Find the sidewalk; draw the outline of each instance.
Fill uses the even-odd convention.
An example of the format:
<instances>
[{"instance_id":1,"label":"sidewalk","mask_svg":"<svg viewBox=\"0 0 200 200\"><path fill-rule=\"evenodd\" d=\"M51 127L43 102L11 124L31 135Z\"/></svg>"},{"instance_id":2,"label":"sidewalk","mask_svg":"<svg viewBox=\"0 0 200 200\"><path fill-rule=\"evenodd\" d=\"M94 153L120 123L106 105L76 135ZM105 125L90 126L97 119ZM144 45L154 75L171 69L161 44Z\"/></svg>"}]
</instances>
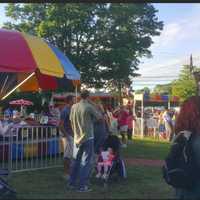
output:
<instances>
[{"instance_id":1,"label":"sidewalk","mask_svg":"<svg viewBox=\"0 0 200 200\"><path fill-rule=\"evenodd\" d=\"M161 167L164 163L164 161L162 160L157 160L145 159L129 158L125 158L125 162L129 165L134 166L150 166Z\"/></svg>"}]
</instances>

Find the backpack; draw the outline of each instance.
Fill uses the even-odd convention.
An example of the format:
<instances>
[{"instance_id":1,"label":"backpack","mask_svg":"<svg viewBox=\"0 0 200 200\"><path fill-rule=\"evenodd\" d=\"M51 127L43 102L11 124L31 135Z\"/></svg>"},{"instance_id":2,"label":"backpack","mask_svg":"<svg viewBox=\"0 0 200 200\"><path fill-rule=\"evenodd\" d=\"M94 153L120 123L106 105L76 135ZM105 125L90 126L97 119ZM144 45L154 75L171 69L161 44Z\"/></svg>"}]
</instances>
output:
<instances>
[{"instance_id":1,"label":"backpack","mask_svg":"<svg viewBox=\"0 0 200 200\"><path fill-rule=\"evenodd\" d=\"M162 166L163 177L166 183L174 187L175 188L190 189L198 180L199 182L199 176L197 176L199 173L199 169L197 164L195 160L192 144L194 134L193 134L189 131L181 131L175 138L173 142L169 153L165 160L165 163L163 167Z\"/></svg>"}]
</instances>

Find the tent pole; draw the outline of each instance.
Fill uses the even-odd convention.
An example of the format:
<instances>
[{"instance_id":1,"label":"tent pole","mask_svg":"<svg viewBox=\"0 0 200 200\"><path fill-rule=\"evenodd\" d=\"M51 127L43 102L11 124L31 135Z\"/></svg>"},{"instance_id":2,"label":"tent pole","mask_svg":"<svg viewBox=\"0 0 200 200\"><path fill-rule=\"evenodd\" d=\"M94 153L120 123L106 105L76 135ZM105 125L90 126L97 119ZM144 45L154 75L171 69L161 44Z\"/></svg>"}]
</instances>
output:
<instances>
[{"instance_id":1,"label":"tent pole","mask_svg":"<svg viewBox=\"0 0 200 200\"><path fill-rule=\"evenodd\" d=\"M77 93L78 89L76 84L75 91L76 98L76 102L77 104L77 100L78 94Z\"/></svg>"},{"instance_id":2,"label":"tent pole","mask_svg":"<svg viewBox=\"0 0 200 200\"><path fill-rule=\"evenodd\" d=\"M144 104L143 97L142 95L141 104L141 138L144 138Z\"/></svg>"},{"instance_id":3,"label":"tent pole","mask_svg":"<svg viewBox=\"0 0 200 200\"><path fill-rule=\"evenodd\" d=\"M2 93L4 88L6 84L8 79L8 74L1 89L1 93Z\"/></svg>"},{"instance_id":4,"label":"tent pole","mask_svg":"<svg viewBox=\"0 0 200 200\"><path fill-rule=\"evenodd\" d=\"M29 76L16 86L4 96L0 99L3 100L11 94L18 88L23 84L34 75L35 75L35 72L34 72L29 75Z\"/></svg>"}]
</instances>

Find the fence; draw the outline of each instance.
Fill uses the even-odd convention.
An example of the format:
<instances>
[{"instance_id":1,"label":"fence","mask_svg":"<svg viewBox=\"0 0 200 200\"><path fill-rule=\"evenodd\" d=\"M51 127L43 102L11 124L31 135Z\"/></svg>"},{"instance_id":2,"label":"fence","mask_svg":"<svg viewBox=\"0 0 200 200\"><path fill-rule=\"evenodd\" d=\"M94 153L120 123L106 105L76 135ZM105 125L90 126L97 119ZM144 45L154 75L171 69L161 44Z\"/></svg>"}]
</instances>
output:
<instances>
[{"instance_id":1,"label":"fence","mask_svg":"<svg viewBox=\"0 0 200 200\"><path fill-rule=\"evenodd\" d=\"M10 130L8 135L0 136L0 168L7 168L13 172L45 168L53 167L62 165L63 157L64 146L64 142L62 137L59 132L58 128L53 126L24 126L20 127L15 127Z\"/></svg>"},{"instance_id":2,"label":"fence","mask_svg":"<svg viewBox=\"0 0 200 200\"><path fill-rule=\"evenodd\" d=\"M134 129L134 135L140 136L141 135L142 127L142 118L136 118Z\"/></svg>"},{"instance_id":3,"label":"fence","mask_svg":"<svg viewBox=\"0 0 200 200\"><path fill-rule=\"evenodd\" d=\"M158 126L158 121L157 119L149 118L145 119L141 118L136 118L134 129L134 135L139 136L152 136L156 137L157 134L158 136L158 134L159 129L158 131L159 124Z\"/></svg>"}]
</instances>

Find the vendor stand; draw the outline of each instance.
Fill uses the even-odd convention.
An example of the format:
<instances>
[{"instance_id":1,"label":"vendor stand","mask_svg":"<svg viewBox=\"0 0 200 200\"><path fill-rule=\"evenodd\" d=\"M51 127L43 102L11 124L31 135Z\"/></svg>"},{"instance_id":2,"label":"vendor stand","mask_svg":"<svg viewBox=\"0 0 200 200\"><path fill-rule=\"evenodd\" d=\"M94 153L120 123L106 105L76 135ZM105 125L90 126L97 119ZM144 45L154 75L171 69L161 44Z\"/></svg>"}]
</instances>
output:
<instances>
[{"instance_id":1,"label":"vendor stand","mask_svg":"<svg viewBox=\"0 0 200 200\"><path fill-rule=\"evenodd\" d=\"M150 115L146 112L145 114L145 108L148 107L158 107L160 106L164 108L167 107L168 107L169 110L172 106L174 107L179 105L179 98L175 96L171 97L170 97L167 95L155 95L151 96L144 94L134 94L133 112L136 117L136 121L134 129L134 134L136 135L140 135L141 139L142 138L144 137L146 128L150 128L154 130L154 134L153 132L154 137L155 137L158 126L157 119L156 120L154 116L148 116Z\"/></svg>"},{"instance_id":2,"label":"vendor stand","mask_svg":"<svg viewBox=\"0 0 200 200\"><path fill-rule=\"evenodd\" d=\"M80 86L80 74L70 61L59 49L40 38L16 31L0 29L0 42L2 51L0 51L0 100L4 100L15 91L22 92L35 92L51 90L55 90L58 88L62 88L67 89L69 86L69 81L75 88L77 92L77 86ZM62 151L58 149L61 137L59 133L58 127L47 124L48 125L35 124L29 121L28 125L23 123L15 124L13 123L7 135L0 133L0 167L4 167L5 163L12 170L16 171L37 168L39 166L33 164L41 159L42 163L46 162L46 165L42 165L38 168L45 166L48 167L52 156L57 157L56 155L62 152ZM40 150L40 146L44 146L44 149ZM13 162L15 162L15 168L13 168ZM20 163L21 163L23 167L19 167ZM57 165L55 161L53 165Z\"/></svg>"},{"instance_id":3,"label":"vendor stand","mask_svg":"<svg viewBox=\"0 0 200 200\"><path fill-rule=\"evenodd\" d=\"M96 92L92 93L91 91L89 99L90 98L93 101L98 102L98 101L102 103L106 110L107 109L116 107L118 101L117 97L116 97L109 93L101 92ZM54 93L52 97L53 99L53 101L57 106L62 108L65 104L65 101L64 101L67 95L71 95L75 96L76 94L74 93L61 93L63 94ZM81 94L77 93L77 100L79 101L80 99L80 95Z\"/></svg>"}]
</instances>

